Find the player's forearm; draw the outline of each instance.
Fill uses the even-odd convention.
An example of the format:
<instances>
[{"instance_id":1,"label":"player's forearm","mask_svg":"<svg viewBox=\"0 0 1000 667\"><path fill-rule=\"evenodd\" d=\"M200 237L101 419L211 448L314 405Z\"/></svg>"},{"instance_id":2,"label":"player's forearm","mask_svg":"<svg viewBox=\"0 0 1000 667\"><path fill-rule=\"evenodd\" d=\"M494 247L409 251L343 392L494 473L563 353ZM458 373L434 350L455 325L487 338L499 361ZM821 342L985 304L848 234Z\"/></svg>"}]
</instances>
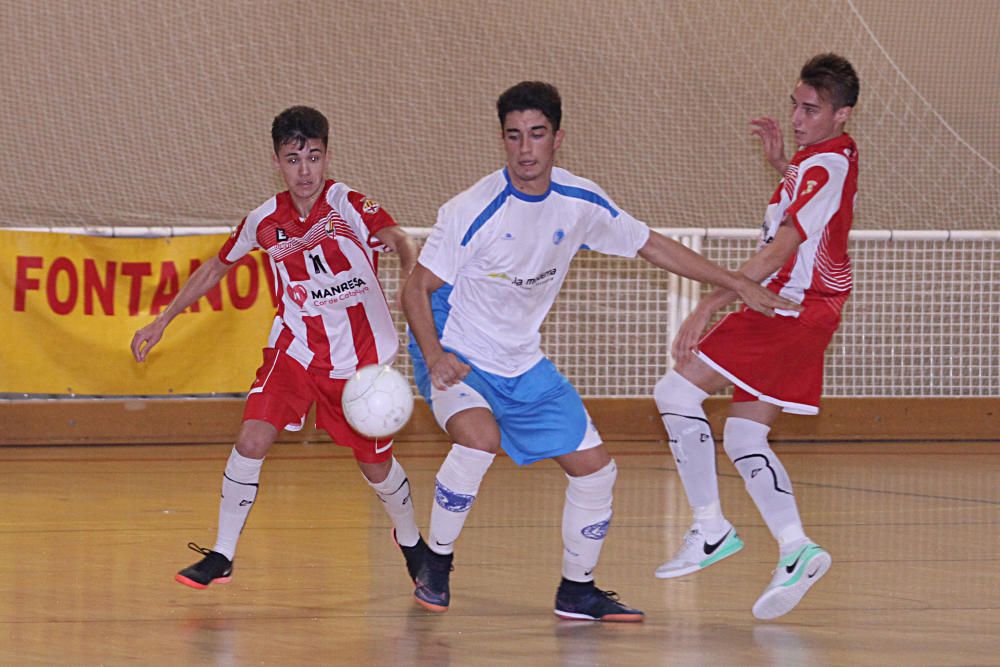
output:
<instances>
[{"instance_id":1,"label":"player's forearm","mask_svg":"<svg viewBox=\"0 0 1000 667\"><path fill-rule=\"evenodd\" d=\"M229 267L216 257L213 258L200 266L191 276L171 302L157 317L155 321L165 328L174 318L196 302L221 280L222 276L227 272Z\"/></svg>"},{"instance_id":2,"label":"player's forearm","mask_svg":"<svg viewBox=\"0 0 1000 667\"><path fill-rule=\"evenodd\" d=\"M404 285L402 293L402 306L411 332L428 365L445 353L439 340L430 301L430 296L433 291L433 285L426 285L422 279L426 271L417 265Z\"/></svg>"},{"instance_id":3,"label":"player's forearm","mask_svg":"<svg viewBox=\"0 0 1000 667\"><path fill-rule=\"evenodd\" d=\"M753 255L740 267L739 271L748 278L758 283L762 281L786 264L797 249L802 240L797 231L791 225L782 225L779 229L773 240L761 250Z\"/></svg>"},{"instance_id":4,"label":"player's forearm","mask_svg":"<svg viewBox=\"0 0 1000 667\"><path fill-rule=\"evenodd\" d=\"M735 294L739 286L739 275L723 268L683 245L652 231L648 241L639 251L639 255L651 263L661 268L697 281L711 284L724 289L732 290Z\"/></svg>"}]
</instances>

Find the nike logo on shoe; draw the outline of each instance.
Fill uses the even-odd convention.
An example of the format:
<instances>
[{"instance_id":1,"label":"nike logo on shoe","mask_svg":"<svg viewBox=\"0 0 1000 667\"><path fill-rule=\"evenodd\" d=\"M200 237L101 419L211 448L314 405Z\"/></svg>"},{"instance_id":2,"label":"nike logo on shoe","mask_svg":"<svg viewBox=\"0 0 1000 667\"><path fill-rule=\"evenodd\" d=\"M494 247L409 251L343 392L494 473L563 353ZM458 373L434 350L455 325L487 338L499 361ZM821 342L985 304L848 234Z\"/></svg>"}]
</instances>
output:
<instances>
[{"instance_id":1,"label":"nike logo on shoe","mask_svg":"<svg viewBox=\"0 0 1000 667\"><path fill-rule=\"evenodd\" d=\"M706 555L710 555L716 551L722 544L727 538L732 531L732 529L729 530L731 531L727 531L720 540L713 544L706 541L703 548Z\"/></svg>"},{"instance_id":2,"label":"nike logo on shoe","mask_svg":"<svg viewBox=\"0 0 1000 667\"><path fill-rule=\"evenodd\" d=\"M786 571L789 575L794 571L806 550L802 550L798 555L796 559L790 564L785 567Z\"/></svg>"},{"instance_id":3,"label":"nike logo on shoe","mask_svg":"<svg viewBox=\"0 0 1000 667\"><path fill-rule=\"evenodd\" d=\"M818 566L813 572L809 573L807 573L807 578L811 579L812 578L816 576L820 569Z\"/></svg>"},{"instance_id":4,"label":"nike logo on shoe","mask_svg":"<svg viewBox=\"0 0 1000 667\"><path fill-rule=\"evenodd\" d=\"M244 499L240 501L239 506L241 507L250 505L254 502L252 500L248 500Z\"/></svg>"},{"instance_id":5,"label":"nike logo on shoe","mask_svg":"<svg viewBox=\"0 0 1000 667\"><path fill-rule=\"evenodd\" d=\"M453 544L455 542L454 541L447 543L441 543L440 541L436 540L435 541L435 545L445 547Z\"/></svg>"}]
</instances>

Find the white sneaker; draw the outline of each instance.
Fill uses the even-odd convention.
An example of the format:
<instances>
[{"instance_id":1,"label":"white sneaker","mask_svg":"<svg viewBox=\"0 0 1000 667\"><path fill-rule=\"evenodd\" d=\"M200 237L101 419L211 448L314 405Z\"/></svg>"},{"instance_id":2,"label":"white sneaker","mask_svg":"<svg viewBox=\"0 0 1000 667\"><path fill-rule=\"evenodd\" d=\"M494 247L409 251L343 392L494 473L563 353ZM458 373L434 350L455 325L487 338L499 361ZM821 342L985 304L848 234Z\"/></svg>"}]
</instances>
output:
<instances>
[{"instance_id":1,"label":"white sneaker","mask_svg":"<svg viewBox=\"0 0 1000 667\"><path fill-rule=\"evenodd\" d=\"M752 613L756 618L764 620L780 617L793 609L800 601L809 589L825 575L832 563L832 558L828 553L816 544L810 543L780 560L769 585L753 606Z\"/></svg>"},{"instance_id":2,"label":"white sneaker","mask_svg":"<svg viewBox=\"0 0 1000 667\"><path fill-rule=\"evenodd\" d=\"M698 523L694 523L684 538L684 543L672 559L661 565L655 572L655 576L662 579L678 577L701 570L741 550L744 544L730 523L727 531L722 538L712 543L708 542Z\"/></svg>"}]
</instances>

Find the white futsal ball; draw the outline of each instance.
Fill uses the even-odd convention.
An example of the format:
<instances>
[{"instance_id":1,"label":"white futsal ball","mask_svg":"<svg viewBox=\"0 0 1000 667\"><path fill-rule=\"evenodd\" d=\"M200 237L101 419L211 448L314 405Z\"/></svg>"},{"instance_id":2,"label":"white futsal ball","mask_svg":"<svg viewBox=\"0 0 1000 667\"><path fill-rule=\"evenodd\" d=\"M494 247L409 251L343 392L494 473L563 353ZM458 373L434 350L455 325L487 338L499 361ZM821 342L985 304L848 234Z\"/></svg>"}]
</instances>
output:
<instances>
[{"instance_id":1,"label":"white futsal ball","mask_svg":"<svg viewBox=\"0 0 1000 667\"><path fill-rule=\"evenodd\" d=\"M414 403L414 397L409 383L401 373L389 366L383 365L370 365L360 368L346 383L342 397L342 406L347 421L355 431L370 438L387 438L400 430L407 422L412 414Z\"/></svg>"}]
</instances>

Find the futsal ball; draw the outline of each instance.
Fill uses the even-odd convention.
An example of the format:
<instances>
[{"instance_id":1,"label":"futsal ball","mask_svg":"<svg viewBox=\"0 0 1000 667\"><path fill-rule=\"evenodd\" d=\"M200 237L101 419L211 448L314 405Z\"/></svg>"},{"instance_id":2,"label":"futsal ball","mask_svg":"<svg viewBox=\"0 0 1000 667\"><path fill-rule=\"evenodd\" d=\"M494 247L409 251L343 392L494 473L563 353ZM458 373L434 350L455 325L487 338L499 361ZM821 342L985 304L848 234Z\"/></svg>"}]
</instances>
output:
<instances>
[{"instance_id":1,"label":"futsal ball","mask_svg":"<svg viewBox=\"0 0 1000 667\"><path fill-rule=\"evenodd\" d=\"M342 397L342 405L344 414L349 425L359 433L370 438L385 438L399 431L407 422L412 414L414 403L414 398L409 383L400 372L387 365L370 365L361 368L346 382Z\"/></svg>"}]
</instances>

